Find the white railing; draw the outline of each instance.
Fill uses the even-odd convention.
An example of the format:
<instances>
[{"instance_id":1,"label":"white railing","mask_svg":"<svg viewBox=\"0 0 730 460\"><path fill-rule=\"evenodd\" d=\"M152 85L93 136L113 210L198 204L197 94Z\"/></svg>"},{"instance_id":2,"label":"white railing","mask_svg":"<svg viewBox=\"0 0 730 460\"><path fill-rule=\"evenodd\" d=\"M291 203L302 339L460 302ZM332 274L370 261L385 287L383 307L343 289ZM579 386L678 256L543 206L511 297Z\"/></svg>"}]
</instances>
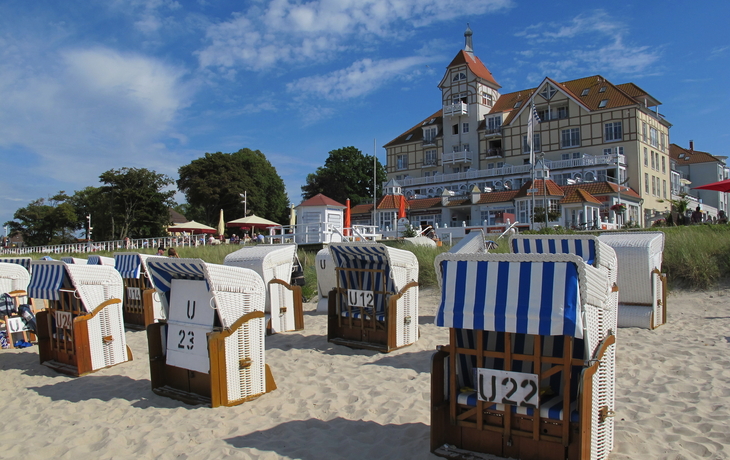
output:
<instances>
[{"instance_id":1,"label":"white railing","mask_svg":"<svg viewBox=\"0 0 730 460\"><path fill-rule=\"evenodd\" d=\"M461 102L449 105L443 105L443 116L451 116L468 115L468 104Z\"/></svg>"},{"instance_id":2,"label":"white railing","mask_svg":"<svg viewBox=\"0 0 730 460\"><path fill-rule=\"evenodd\" d=\"M317 223L270 227L270 235L266 235L267 242L271 244L285 243L308 244L319 244L344 241L374 241L380 236L377 232L377 226L356 225L343 229L341 226L330 223L321 222Z\"/></svg>"},{"instance_id":3,"label":"white railing","mask_svg":"<svg viewBox=\"0 0 730 460\"><path fill-rule=\"evenodd\" d=\"M169 237L148 238L95 242L96 241L65 244L34 246L28 246L13 248L4 248L0 250L0 254L29 254L33 253L56 254L88 253L92 252L103 251L114 252L120 250L154 249L161 246L166 248L173 247L184 247L203 246L207 244L207 236L197 235L193 236Z\"/></svg>"},{"instance_id":4,"label":"white railing","mask_svg":"<svg viewBox=\"0 0 730 460\"><path fill-rule=\"evenodd\" d=\"M511 165L507 164L500 168L486 169L468 171L464 172L417 178L408 178L400 180L399 183L404 187L419 185L443 183L471 179L476 179L510 175L527 174L531 172L532 165ZM553 170L591 166L604 166L615 165L615 156L601 155L591 155L583 157L565 160L546 160L545 162L548 169ZM620 164L625 164L625 158L622 154L619 159ZM444 154L443 162L447 163L447 156L452 154Z\"/></svg>"},{"instance_id":5,"label":"white railing","mask_svg":"<svg viewBox=\"0 0 730 460\"><path fill-rule=\"evenodd\" d=\"M449 163L462 162L466 162L471 163L473 160L473 154L469 151L459 151L457 152L443 153L442 161L444 164Z\"/></svg>"}]
</instances>

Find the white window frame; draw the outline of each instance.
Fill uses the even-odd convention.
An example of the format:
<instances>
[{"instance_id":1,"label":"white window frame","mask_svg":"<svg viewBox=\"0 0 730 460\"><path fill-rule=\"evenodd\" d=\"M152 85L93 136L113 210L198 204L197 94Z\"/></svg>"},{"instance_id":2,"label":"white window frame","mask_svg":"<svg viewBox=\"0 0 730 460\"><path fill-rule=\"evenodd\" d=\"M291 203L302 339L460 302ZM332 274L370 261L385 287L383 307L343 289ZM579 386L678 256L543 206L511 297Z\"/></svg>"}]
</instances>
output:
<instances>
[{"instance_id":1,"label":"white window frame","mask_svg":"<svg viewBox=\"0 0 730 460\"><path fill-rule=\"evenodd\" d=\"M606 142L613 142L622 140L622 124L621 120L616 122L611 122L605 123L604 128L604 134Z\"/></svg>"},{"instance_id":2,"label":"white window frame","mask_svg":"<svg viewBox=\"0 0 730 460\"><path fill-rule=\"evenodd\" d=\"M402 154L396 156L396 169L400 171L401 170L407 170L408 168L408 154Z\"/></svg>"},{"instance_id":3,"label":"white window frame","mask_svg":"<svg viewBox=\"0 0 730 460\"><path fill-rule=\"evenodd\" d=\"M468 133L469 131L469 123L467 122L463 122L462 125L461 130L462 128L462 133Z\"/></svg>"},{"instance_id":4,"label":"white window frame","mask_svg":"<svg viewBox=\"0 0 730 460\"><path fill-rule=\"evenodd\" d=\"M533 133L533 144L534 148L533 152L541 152L541 144L540 133ZM530 147L529 147L527 135L522 135L523 145L523 153L527 154L530 153Z\"/></svg>"},{"instance_id":5,"label":"white window frame","mask_svg":"<svg viewBox=\"0 0 730 460\"><path fill-rule=\"evenodd\" d=\"M570 128L561 130L561 148L572 148L581 146L580 132L580 128Z\"/></svg>"}]
</instances>

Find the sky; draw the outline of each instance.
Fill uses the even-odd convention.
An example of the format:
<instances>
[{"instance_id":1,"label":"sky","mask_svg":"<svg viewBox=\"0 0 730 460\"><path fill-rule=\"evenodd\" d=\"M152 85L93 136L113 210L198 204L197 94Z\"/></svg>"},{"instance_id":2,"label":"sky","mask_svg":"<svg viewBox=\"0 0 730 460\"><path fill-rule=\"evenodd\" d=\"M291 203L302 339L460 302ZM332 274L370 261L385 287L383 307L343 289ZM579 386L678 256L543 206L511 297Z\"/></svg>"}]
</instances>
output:
<instances>
[{"instance_id":1,"label":"sky","mask_svg":"<svg viewBox=\"0 0 730 460\"><path fill-rule=\"evenodd\" d=\"M299 204L307 175L323 165L330 151L351 145L386 162L383 145L441 108L438 84L451 61L463 46L467 22L473 31L474 52L490 70L505 93L534 87L546 77L564 81L599 74L615 84L633 82L663 103L658 109L671 124L670 141L686 148L692 139L696 150L729 156L730 124L728 72L730 59L730 2L646 1L625 5L566 0L543 2L512 0L282 0L221 1L215 0L2 0L0 10L0 224L12 219L14 211L38 199L100 185L98 176L106 170L140 166L178 179L178 168L210 152L232 153L246 147L263 152L284 180L290 202Z\"/></svg>"}]
</instances>

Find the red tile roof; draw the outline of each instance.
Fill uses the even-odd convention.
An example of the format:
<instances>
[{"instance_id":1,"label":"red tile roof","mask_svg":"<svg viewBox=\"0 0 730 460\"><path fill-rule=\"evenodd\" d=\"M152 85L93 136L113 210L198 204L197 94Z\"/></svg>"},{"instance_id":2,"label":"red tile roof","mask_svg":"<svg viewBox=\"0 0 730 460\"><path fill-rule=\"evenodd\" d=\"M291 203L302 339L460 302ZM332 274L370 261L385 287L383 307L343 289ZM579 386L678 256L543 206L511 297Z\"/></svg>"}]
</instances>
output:
<instances>
[{"instance_id":1,"label":"red tile roof","mask_svg":"<svg viewBox=\"0 0 730 460\"><path fill-rule=\"evenodd\" d=\"M438 132L436 137L441 137L443 134L441 129L443 124L442 110L439 110L429 117L428 117L394 139L382 146L386 148L390 146L410 142L422 142L423 138L423 127L428 126L434 126L438 128Z\"/></svg>"},{"instance_id":2,"label":"red tile roof","mask_svg":"<svg viewBox=\"0 0 730 460\"><path fill-rule=\"evenodd\" d=\"M602 205L603 203L592 195L586 191L582 189L575 189L570 192L565 194L567 195L560 202L560 204L577 203L581 203L588 202L597 204Z\"/></svg>"},{"instance_id":3,"label":"red tile roof","mask_svg":"<svg viewBox=\"0 0 730 460\"><path fill-rule=\"evenodd\" d=\"M473 73L478 77L490 82L498 88L502 87L497 83L492 74L479 58L462 50L460 50L452 61L448 67L462 65L466 64L471 71Z\"/></svg>"},{"instance_id":4,"label":"red tile roof","mask_svg":"<svg viewBox=\"0 0 730 460\"><path fill-rule=\"evenodd\" d=\"M362 214L371 213L373 208L373 203L368 203L370 204L360 204L355 206L351 208L351 214Z\"/></svg>"},{"instance_id":5,"label":"red tile roof","mask_svg":"<svg viewBox=\"0 0 730 460\"><path fill-rule=\"evenodd\" d=\"M669 154L672 159L676 161L678 166L686 164L691 164L713 162L724 163L721 159L709 153L695 150L685 149L675 144L670 144L669 149Z\"/></svg>"},{"instance_id":6,"label":"red tile roof","mask_svg":"<svg viewBox=\"0 0 730 460\"><path fill-rule=\"evenodd\" d=\"M346 206L320 193L305 201L298 206L336 206L340 207L345 208Z\"/></svg>"},{"instance_id":7,"label":"red tile roof","mask_svg":"<svg viewBox=\"0 0 730 460\"><path fill-rule=\"evenodd\" d=\"M484 193L480 194L480 198L476 204L483 204L504 202L508 202L514 199L515 195L519 192L516 190L510 190L508 191L496 191Z\"/></svg>"},{"instance_id":8,"label":"red tile roof","mask_svg":"<svg viewBox=\"0 0 730 460\"><path fill-rule=\"evenodd\" d=\"M424 198L411 200L407 200L411 210L422 209L426 209L436 207L441 207L441 198L438 197L434 198Z\"/></svg>"},{"instance_id":9,"label":"red tile roof","mask_svg":"<svg viewBox=\"0 0 730 460\"><path fill-rule=\"evenodd\" d=\"M528 189L536 188L535 196L548 196L552 197L557 196L564 196L564 192L563 189L550 179L546 180L538 179L535 182L535 187L532 187L532 181L527 181L517 192L514 198L521 198L534 195L532 193L528 193Z\"/></svg>"},{"instance_id":10,"label":"red tile roof","mask_svg":"<svg viewBox=\"0 0 730 460\"><path fill-rule=\"evenodd\" d=\"M611 182L595 182L591 183L585 183L563 186L562 188L567 195L576 189L582 189L595 197L596 196L610 194L614 194L618 192L618 185ZM621 189L621 196L634 198L638 201L640 199L639 195L632 189L622 186Z\"/></svg>"},{"instance_id":11,"label":"red tile roof","mask_svg":"<svg viewBox=\"0 0 730 460\"><path fill-rule=\"evenodd\" d=\"M377 206L377 209L399 209L400 203L400 197L403 195L387 195L382 197L380 201ZM406 201L406 209L410 208L408 199Z\"/></svg>"}]
</instances>

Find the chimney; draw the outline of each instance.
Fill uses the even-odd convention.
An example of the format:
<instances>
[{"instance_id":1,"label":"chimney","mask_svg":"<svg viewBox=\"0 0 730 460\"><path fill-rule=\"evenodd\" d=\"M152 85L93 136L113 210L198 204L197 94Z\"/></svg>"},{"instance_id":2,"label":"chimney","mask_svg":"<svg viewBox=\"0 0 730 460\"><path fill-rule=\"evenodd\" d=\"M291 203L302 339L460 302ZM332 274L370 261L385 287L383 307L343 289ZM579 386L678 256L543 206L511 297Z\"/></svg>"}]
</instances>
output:
<instances>
[{"instance_id":1,"label":"chimney","mask_svg":"<svg viewBox=\"0 0 730 460\"><path fill-rule=\"evenodd\" d=\"M693 140L690 140L689 143L689 149L692 153L694 150L694 144Z\"/></svg>"}]
</instances>

